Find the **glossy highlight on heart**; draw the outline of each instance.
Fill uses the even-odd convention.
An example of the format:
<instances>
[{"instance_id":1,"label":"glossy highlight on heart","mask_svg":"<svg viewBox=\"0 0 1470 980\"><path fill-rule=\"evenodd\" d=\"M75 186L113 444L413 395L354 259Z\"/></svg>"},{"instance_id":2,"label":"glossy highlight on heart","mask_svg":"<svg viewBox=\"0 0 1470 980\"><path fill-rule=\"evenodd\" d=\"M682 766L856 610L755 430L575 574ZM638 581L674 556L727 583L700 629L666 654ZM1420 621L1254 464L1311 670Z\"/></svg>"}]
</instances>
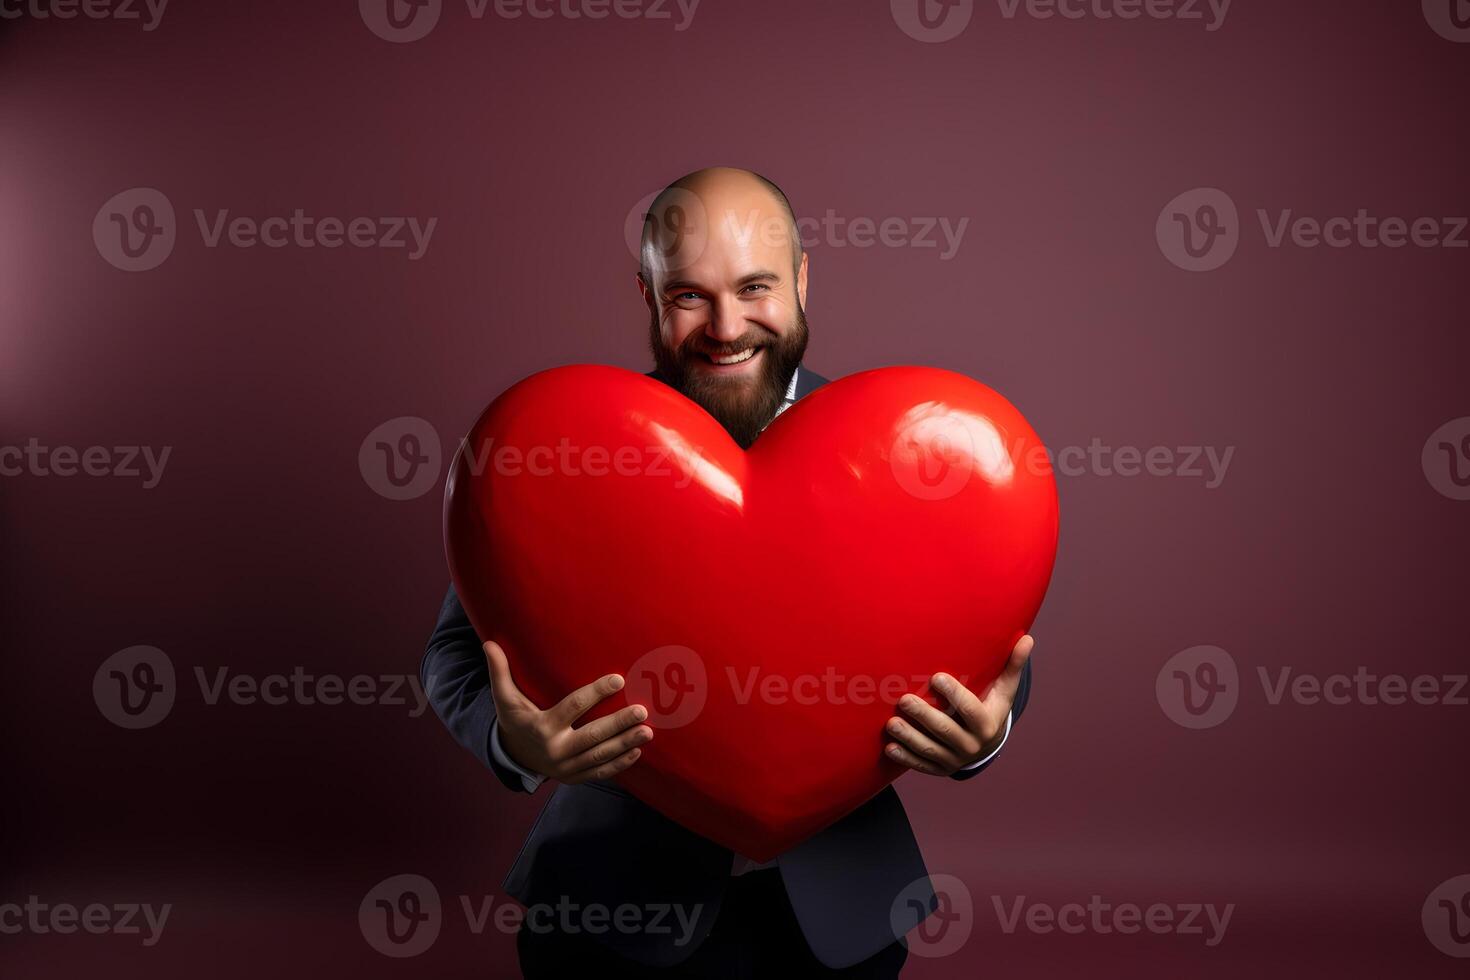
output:
<instances>
[{"instance_id":1,"label":"glossy highlight on heart","mask_svg":"<svg viewBox=\"0 0 1470 980\"><path fill-rule=\"evenodd\" d=\"M502 644L520 689L544 708L604 673L622 672L628 683L588 718L637 702L647 706L656 736L635 765L616 779L627 791L684 826L753 859L768 860L851 812L906 770L883 757L884 725L906 692L931 698L928 677L945 670L979 693L993 681L1038 612L1052 572L1058 533L1057 492L1044 446L1019 412L998 393L960 374L927 367L890 367L862 372L820 387L779 416L745 451L701 407L655 379L609 366L577 365L540 372L509 388L481 415L455 457L446 491L444 540L455 588L479 637Z\"/></svg>"}]
</instances>

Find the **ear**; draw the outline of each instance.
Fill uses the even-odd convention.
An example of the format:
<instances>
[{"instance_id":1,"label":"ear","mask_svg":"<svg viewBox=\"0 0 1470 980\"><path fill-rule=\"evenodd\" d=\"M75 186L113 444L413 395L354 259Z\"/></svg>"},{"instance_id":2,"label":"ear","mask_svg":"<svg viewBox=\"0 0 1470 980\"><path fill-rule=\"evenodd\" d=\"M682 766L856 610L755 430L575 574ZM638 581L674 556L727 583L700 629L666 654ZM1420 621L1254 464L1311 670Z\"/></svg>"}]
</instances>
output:
<instances>
[{"instance_id":1,"label":"ear","mask_svg":"<svg viewBox=\"0 0 1470 980\"><path fill-rule=\"evenodd\" d=\"M656 303L655 296L651 288L646 282L641 273L635 274L635 281L646 304L651 312L656 312Z\"/></svg>"},{"instance_id":2,"label":"ear","mask_svg":"<svg viewBox=\"0 0 1470 980\"><path fill-rule=\"evenodd\" d=\"M809 253L804 251L802 256L797 275L797 288L799 301L802 309L806 309L807 305L808 285L808 265Z\"/></svg>"}]
</instances>

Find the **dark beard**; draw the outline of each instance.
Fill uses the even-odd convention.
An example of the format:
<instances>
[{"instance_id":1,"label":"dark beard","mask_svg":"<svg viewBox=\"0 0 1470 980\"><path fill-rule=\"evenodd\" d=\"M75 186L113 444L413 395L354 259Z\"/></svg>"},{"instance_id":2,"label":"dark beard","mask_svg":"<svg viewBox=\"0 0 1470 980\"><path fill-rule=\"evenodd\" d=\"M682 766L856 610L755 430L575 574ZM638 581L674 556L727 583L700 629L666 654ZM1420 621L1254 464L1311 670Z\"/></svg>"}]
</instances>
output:
<instances>
[{"instance_id":1,"label":"dark beard","mask_svg":"<svg viewBox=\"0 0 1470 980\"><path fill-rule=\"evenodd\" d=\"M709 412L742 448L748 448L775 416L783 401L791 380L804 355L808 340L808 330L804 311L798 306L795 327L782 337L767 341L769 334L762 331L759 337L749 334L733 344L700 344L701 334L693 332L677 350L668 350L662 343L657 314L652 314L650 322L650 344L658 374L666 382ZM707 375L697 371L694 361L708 351L718 354L727 347L730 353L748 346L758 346L764 352L757 375L750 382Z\"/></svg>"}]
</instances>

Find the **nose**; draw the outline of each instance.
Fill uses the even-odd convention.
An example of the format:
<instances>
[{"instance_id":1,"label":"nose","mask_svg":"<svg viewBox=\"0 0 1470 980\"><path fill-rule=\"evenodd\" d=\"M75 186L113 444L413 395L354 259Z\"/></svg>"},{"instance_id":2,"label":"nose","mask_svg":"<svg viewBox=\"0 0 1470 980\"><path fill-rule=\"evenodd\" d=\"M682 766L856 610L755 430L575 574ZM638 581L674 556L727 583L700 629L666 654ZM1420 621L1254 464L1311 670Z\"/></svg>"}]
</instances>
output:
<instances>
[{"instance_id":1,"label":"nose","mask_svg":"<svg viewBox=\"0 0 1470 980\"><path fill-rule=\"evenodd\" d=\"M738 303L733 297L719 296L711 305L711 319L705 331L710 340L719 343L731 343L741 338L746 332L745 320Z\"/></svg>"}]
</instances>

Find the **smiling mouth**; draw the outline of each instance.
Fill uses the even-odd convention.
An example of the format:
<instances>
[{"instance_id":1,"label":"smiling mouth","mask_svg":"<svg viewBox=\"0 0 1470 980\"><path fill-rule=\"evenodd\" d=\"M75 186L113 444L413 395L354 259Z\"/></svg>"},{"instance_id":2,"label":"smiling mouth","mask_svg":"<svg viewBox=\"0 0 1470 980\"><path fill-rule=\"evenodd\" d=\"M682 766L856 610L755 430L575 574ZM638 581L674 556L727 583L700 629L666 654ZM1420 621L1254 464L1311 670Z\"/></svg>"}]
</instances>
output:
<instances>
[{"instance_id":1,"label":"smiling mouth","mask_svg":"<svg viewBox=\"0 0 1470 980\"><path fill-rule=\"evenodd\" d=\"M740 352L729 354L715 354L701 353L712 364L719 366L734 366L752 359L759 350L756 346Z\"/></svg>"}]
</instances>

